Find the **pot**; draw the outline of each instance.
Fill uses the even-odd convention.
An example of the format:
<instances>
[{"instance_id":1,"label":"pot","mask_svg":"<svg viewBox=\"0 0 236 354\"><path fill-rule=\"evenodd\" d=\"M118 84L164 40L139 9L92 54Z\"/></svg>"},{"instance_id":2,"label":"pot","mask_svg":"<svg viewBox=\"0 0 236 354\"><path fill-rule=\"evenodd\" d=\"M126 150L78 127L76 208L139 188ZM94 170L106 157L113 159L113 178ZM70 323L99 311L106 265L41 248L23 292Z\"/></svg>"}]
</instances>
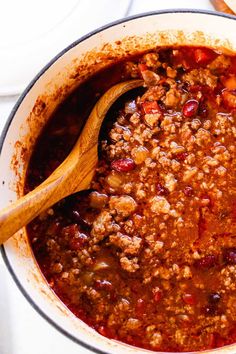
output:
<instances>
[{"instance_id":1,"label":"pot","mask_svg":"<svg viewBox=\"0 0 236 354\"><path fill-rule=\"evenodd\" d=\"M188 10L174 10L170 11L162 11L138 15L108 25L93 32L75 42L56 56L33 80L22 94L12 111L1 137L0 146L1 153L0 158L0 188L1 192L0 209L23 194L23 190L26 171L30 156L36 140L54 110L63 99L81 83L92 74L125 56L134 54L157 46L178 45L185 45L208 46L220 49L228 53L236 50L236 18L231 16L218 13ZM23 228L1 248L2 255L9 270L20 290L37 312L62 333L75 342L96 353L107 354L119 354L146 353L150 351L133 347L120 342L103 337L71 313L49 287L38 266L32 253L28 240L25 228ZM213 351L221 353L236 353L236 344Z\"/></svg>"}]
</instances>

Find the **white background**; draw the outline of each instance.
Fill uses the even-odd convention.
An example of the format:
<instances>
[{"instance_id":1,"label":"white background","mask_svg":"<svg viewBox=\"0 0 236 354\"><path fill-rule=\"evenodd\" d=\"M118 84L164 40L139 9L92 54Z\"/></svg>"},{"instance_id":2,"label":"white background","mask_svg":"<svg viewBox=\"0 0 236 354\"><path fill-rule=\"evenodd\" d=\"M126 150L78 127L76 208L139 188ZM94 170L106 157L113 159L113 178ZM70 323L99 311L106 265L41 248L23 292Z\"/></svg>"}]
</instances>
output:
<instances>
[{"instance_id":1,"label":"white background","mask_svg":"<svg viewBox=\"0 0 236 354\"><path fill-rule=\"evenodd\" d=\"M0 354L85 354L90 353L62 335L44 320L40 316L25 299L16 286L7 270L6 269L2 259L0 257ZM82 25L82 29L76 38L95 28L112 20L137 13L153 10L168 8L191 8L212 9L210 1L206 0L134 0L129 8L124 2L125 0L110 0L110 4L109 13L106 11L101 11L101 1L104 6L104 1L94 0L86 1L90 2L93 9L93 14L98 14L95 21L89 22L90 15L85 16L84 20L86 24ZM0 133L17 98L17 95L11 96L0 97ZM5 1L0 0L0 13L3 14ZM6 23L13 25L10 17ZM27 73L22 77L27 83ZM1 84L1 75L0 77L0 86Z\"/></svg>"}]
</instances>

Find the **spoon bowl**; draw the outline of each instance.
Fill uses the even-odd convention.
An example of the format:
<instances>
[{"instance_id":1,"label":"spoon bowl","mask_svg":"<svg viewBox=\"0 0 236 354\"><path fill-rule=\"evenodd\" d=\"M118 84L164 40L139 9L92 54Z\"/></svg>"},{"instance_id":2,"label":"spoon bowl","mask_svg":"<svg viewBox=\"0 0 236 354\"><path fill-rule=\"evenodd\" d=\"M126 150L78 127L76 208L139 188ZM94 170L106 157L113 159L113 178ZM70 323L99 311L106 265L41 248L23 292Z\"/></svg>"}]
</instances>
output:
<instances>
[{"instance_id":1,"label":"spoon bowl","mask_svg":"<svg viewBox=\"0 0 236 354\"><path fill-rule=\"evenodd\" d=\"M41 184L33 190L7 207L0 211L0 244L3 243L22 227L26 225L42 212L50 207L60 200L74 193L88 188L90 184L94 174L98 160L98 138L101 126L105 116L110 108L118 98L128 91L140 86L144 83L142 80L130 80L112 86L98 101L91 112L82 132L70 154L50 176Z\"/></svg>"}]
</instances>

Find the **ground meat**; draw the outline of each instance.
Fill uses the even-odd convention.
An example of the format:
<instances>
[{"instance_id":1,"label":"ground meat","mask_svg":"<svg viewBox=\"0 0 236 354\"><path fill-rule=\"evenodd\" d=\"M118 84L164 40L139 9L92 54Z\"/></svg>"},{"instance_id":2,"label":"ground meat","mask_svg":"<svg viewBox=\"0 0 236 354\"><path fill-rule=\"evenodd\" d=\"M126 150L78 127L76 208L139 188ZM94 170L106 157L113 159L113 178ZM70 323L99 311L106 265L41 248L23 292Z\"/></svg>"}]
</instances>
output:
<instances>
[{"instance_id":1,"label":"ground meat","mask_svg":"<svg viewBox=\"0 0 236 354\"><path fill-rule=\"evenodd\" d=\"M213 75L210 70L200 68L202 69L195 69L186 74L183 75L183 80L187 82L191 85L201 84L202 85L206 85L213 89L216 87L217 83L217 76Z\"/></svg>"},{"instance_id":2,"label":"ground meat","mask_svg":"<svg viewBox=\"0 0 236 354\"><path fill-rule=\"evenodd\" d=\"M174 69L170 67L167 67L166 72L168 77L174 79L177 75L177 70Z\"/></svg>"},{"instance_id":3,"label":"ground meat","mask_svg":"<svg viewBox=\"0 0 236 354\"><path fill-rule=\"evenodd\" d=\"M147 66L152 69L155 70L161 66L161 62L159 61L159 57L158 53L148 53L143 56L143 59Z\"/></svg>"},{"instance_id":4,"label":"ground meat","mask_svg":"<svg viewBox=\"0 0 236 354\"><path fill-rule=\"evenodd\" d=\"M167 107L174 107L178 106L179 103L181 99L181 94L179 90L175 88L171 88L166 94L166 96L164 102Z\"/></svg>"},{"instance_id":5,"label":"ground meat","mask_svg":"<svg viewBox=\"0 0 236 354\"><path fill-rule=\"evenodd\" d=\"M145 83L148 87L151 86L156 86L160 80L160 79L159 75L158 75L152 71L148 70L144 70L140 73L142 73L142 76Z\"/></svg>"},{"instance_id":6,"label":"ground meat","mask_svg":"<svg viewBox=\"0 0 236 354\"><path fill-rule=\"evenodd\" d=\"M151 87L142 95L141 100L143 101L147 100L147 99L152 101L161 99L165 94L165 90L162 85L159 85Z\"/></svg>"},{"instance_id":7,"label":"ground meat","mask_svg":"<svg viewBox=\"0 0 236 354\"><path fill-rule=\"evenodd\" d=\"M116 224L113 221L111 214L107 211L102 211L96 219L94 220L93 225L91 232L91 234L94 238L96 241L100 241L110 233L113 231L118 231L120 227Z\"/></svg>"},{"instance_id":8,"label":"ground meat","mask_svg":"<svg viewBox=\"0 0 236 354\"><path fill-rule=\"evenodd\" d=\"M101 209L102 208L105 206L108 200L108 196L105 194L99 193L95 191L90 194L90 206L93 208Z\"/></svg>"},{"instance_id":9,"label":"ground meat","mask_svg":"<svg viewBox=\"0 0 236 354\"><path fill-rule=\"evenodd\" d=\"M211 142L211 136L210 132L202 128L200 128L197 132L195 136L196 136L196 142L199 146L203 146L206 145Z\"/></svg>"},{"instance_id":10,"label":"ground meat","mask_svg":"<svg viewBox=\"0 0 236 354\"><path fill-rule=\"evenodd\" d=\"M153 127L157 125L157 124L160 120L162 116L161 113L153 113L151 114L145 114L144 118L147 125L153 128Z\"/></svg>"},{"instance_id":11,"label":"ground meat","mask_svg":"<svg viewBox=\"0 0 236 354\"><path fill-rule=\"evenodd\" d=\"M165 187L171 192L172 192L176 189L177 185L177 180L172 173L167 173L164 177L165 183Z\"/></svg>"},{"instance_id":12,"label":"ground meat","mask_svg":"<svg viewBox=\"0 0 236 354\"><path fill-rule=\"evenodd\" d=\"M224 73L224 71L228 69L231 64L231 58L224 55L218 55L208 66L208 68L215 74L219 74Z\"/></svg>"},{"instance_id":13,"label":"ground meat","mask_svg":"<svg viewBox=\"0 0 236 354\"><path fill-rule=\"evenodd\" d=\"M126 257L121 257L120 260L121 267L128 272L132 273L136 272L139 268L138 262L138 258L136 257L130 259Z\"/></svg>"},{"instance_id":14,"label":"ground meat","mask_svg":"<svg viewBox=\"0 0 236 354\"><path fill-rule=\"evenodd\" d=\"M224 101L228 106L232 108L236 108L236 97L235 92L229 91L230 90L226 90L222 92L222 96Z\"/></svg>"},{"instance_id":15,"label":"ground meat","mask_svg":"<svg viewBox=\"0 0 236 354\"><path fill-rule=\"evenodd\" d=\"M123 196L113 196L110 198L109 205L111 209L115 209L117 213L125 217L126 217L132 213L136 210L137 204L133 198L127 195Z\"/></svg>"},{"instance_id":16,"label":"ground meat","mask_svg":"<svg viewBox=\"0 0 236 354\"><path fill-rule=\"evenodd\" d=\"M152 198L150 202L151 206L151 210L153 213L162 214L162 213L165 214L169 213L170 209L170 205L166 199L165 197L157 196L156 196Z\"/></svg>"},{"instance_id":17,"label":"ground meat","mask_svg":"<svg viewBox=\"0 0 236 354\"><path fill-rule=\"evenodd\" d=\"M126 254L135 255L140 251L142 243L142 239L138 237L135 236L131 237L126 235L120 234L122 233L118 233L115 235L110 235L109 239L112 244L119 248Z\"/></svg>"}]
</instances>

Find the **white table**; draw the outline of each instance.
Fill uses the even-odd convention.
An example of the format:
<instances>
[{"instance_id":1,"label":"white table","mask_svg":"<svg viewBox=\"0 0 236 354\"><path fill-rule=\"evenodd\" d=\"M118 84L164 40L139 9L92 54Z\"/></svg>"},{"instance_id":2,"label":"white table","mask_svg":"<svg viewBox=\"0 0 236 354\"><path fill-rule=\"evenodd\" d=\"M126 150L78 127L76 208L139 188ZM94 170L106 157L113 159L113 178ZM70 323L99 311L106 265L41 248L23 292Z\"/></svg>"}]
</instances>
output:
<instances>
[{"instance_id":1,"label":"white table","mask_svg":"<svg viewBox=\"0 0 236 354\"><path fill-rule=\"evenodd\" d=\"M84 354L88 354L89 352L71 341L58 332L41 317L30 305L23 296L15 284L7 270L0 256L0 354ZM134 0L129 10L129 15L152 10L177 7L188 8L193 8L197 6L202 9L212 9L209 0L164 0ZM0 97L0 133L18 96L11 97ZM100 1L93 0L93 6ZM106 23L110 20L106 18L103 22Z\"/></svg>"}]
</instances>

